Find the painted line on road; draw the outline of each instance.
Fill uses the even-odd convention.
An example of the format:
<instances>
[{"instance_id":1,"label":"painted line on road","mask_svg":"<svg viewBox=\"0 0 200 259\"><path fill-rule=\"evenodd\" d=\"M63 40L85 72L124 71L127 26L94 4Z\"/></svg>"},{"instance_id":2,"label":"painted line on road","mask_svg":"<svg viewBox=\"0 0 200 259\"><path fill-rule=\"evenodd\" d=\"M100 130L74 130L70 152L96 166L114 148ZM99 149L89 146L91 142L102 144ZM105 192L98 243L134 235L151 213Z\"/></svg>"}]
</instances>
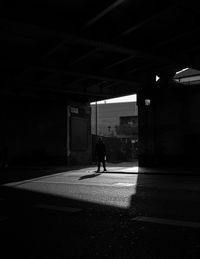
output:
<instances>
[{"instance_id":1,"label":"painted line on road","mask_svg":"<svg viewBox=\"0 0 200 259\"><path fill-rule=\"evenodd\" d=\"M160 218L152 217L139 216L132 219L134 221L139 221L149 223L153 223L165 225L180 226L185 227L196 228L200 228L200 222L184 221L175 220L169 219Z\"/></svg>"},{"instance_id":2,"label":"painted line on road","mask_svg":"<svg viewBox=\"0 0 200 259\"><path fill-rule=\"evenodd\" d=\"M77 208L68 207L58 206L53 205L41 204L38 204L34 205L34 207L39 208L52 210L64 212L73 213L82 211L81 209Z\"/></svg>"}]
</instances>

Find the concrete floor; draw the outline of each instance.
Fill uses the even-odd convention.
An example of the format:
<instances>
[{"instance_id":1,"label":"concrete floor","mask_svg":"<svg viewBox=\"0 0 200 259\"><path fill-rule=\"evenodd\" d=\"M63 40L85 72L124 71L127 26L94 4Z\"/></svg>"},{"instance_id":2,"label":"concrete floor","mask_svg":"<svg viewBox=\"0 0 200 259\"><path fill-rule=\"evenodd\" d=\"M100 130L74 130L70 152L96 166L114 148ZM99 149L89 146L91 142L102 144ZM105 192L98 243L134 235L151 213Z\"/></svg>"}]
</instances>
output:
<instances>
[{"instance_id":1,"label":"concrete floor","mask_svg":"<svg viewBox=\"0 0 200 259\"><path fill-rule=\"evenodd\" d=\"M170 170L166 169L161 171L139 169L135 163L124 163L120 164L107 164L108 172L99 174L95 173L96 166L68 169L64 168L50 169L40 168L40 175L38 170L24 169L22 176L5 179L1 185L0 199L1 209L0 217L2 251L6 252L4 258L11 258L18 256L22 258L80 258L84 256L90 258L200 258L200 252L200 177L197 170L178 170ZM28 174L33 177L22 177Z\"/></svg>"}]
</instances>

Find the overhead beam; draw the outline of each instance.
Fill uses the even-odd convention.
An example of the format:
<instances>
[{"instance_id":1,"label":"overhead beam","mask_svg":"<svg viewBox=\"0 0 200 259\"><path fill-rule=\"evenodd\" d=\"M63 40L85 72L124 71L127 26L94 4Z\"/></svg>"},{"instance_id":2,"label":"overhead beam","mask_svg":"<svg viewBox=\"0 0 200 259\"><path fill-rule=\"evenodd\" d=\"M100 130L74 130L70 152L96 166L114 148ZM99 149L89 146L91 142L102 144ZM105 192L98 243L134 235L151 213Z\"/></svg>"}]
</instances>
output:
<instances>
[{"instance_id":1,"label":"overhead beam","mask_svg":"<svg viewBox=\"0 0 200 259\"><path fill-rule=\"evenodd\" d=\"M55 52L64 46L65 42L64 40L61 40L58 44L43 56L42 59L44 59L55 53Z\"/></svg>"},{"instance_id":2,"label":"overhead beam","mask_svg":"<svg viewBox=\"0 0 200 259\"><path fill-rule=\"evenodd\" d=\"M104 86L103 87L107 89L108 88L115 86L119 84L119 82L113 82L108 85Z\"/></svg>"},{"instance_id":3,"label":"overhead beam","mask_svg":"<svg viewBox=\"0 0 200 259\"><path fill-rule=\"evenodd\" d=\"M94 17L89 21L87 22L83 28L84 29L85 29L92 25L102 18L107 14L113 10L115 8L124 2L126 0L118 0L116 1L101 12Z\"/></svg>"},{"instance_id":4,"label":"overhead beam","mask_svg":"<svg viewBox=\"0 0 200 259\"><path fill-rule=\"evenodd\" d=\"M113 76L114 75L107 75L95 73L87 72L79 72L62 69L52 68L53 67L35 66L31 66L32 68L41 70L53 73L57 73L69 75L73 75L81 77L93 78L96 79L109 81L113 81L117 82L131 85L136 84L140 85L139 84L139 82L133 81L135 80L121 78Z\"/></svg>"},{"instance_id":5,"label":"overhead beam","mask_svg":"<svg viewBox=\"0 0 200 259\"><path fill-rule=\"evenodd\" d=\"M143 21L133 26L132 26L120 34L120 37L122 37L126 36L130 34L136 30L140 28L150 22L154 20L155 19L159 18L164 13L169 11L177 5L174 4L172 5L171 5L165 9L163 11L163 9L159 12L149 17Z\"/></svg>"},{"instance_id":6,"label":"overhead beam","mask_svg":"<svg viewBox=\"0 0 200 259\"><path fill-rule=\"evenodd\" d=\"M195 34L196 37L198 37L198 36L197 32L198 34L200 30L200 28L198 27L192 30L187 31L177 35L177 33L175 36L161 42L155 45L155 48L165 45L170 44L170 43L180 39L187 36L191 36L191 35Z\"/></svg>"},{"instance_id":7,"label":"overhead beam","mask_svg":"<svg viewBox=\"0 0 200 259\"><path fill-rule=\"evenodd\" d=\"M66 90L67 91L59 89L58 91L54 89L51 88L49 89L48 90L56 92L64 93L68 94L67 93L79 95L94 96L98 97L109 98L113 96L110 94L106 94L101 92L101 93L94 92L88 91L82 91Z\"/></svg>"},{"instance_id":8,"label":"overhead beam","mask_svg":"<svg viewBox=\"0 0 200 259\"><path fill-rule=\"evenodd\" d=\"M62 35L69 44L77 44L75 43L83 44L95 47L105 51L117 52L122 54L129 55L134 56L132 55L142 58L149 59L157 61L168 62L173 63L173 61L172 60L165 57L159 57L149 53L138 50L132 49L119 45L115 45L103 42L93 40L80 37L68 34L62 34Z\"/></svg>"},{"instance_id":9,"label":"overhead beam","mask_svg":"<svg viewBox=\"0 0 200 259\"><path fill-rule=\"evenodd\" d=\"M128 74L139 71L144 70L146 70L152 68L153 64L154 65L152 62L151 64L137 67L138 68L134 68L132 69L127 71L127 75Z\"/></svg>"},{"instance_id":10,"label":"overhead beam","mask_svg":"<svg viewBox=\"0 0 200 259\"><path fill-rule=\"evenodd\" d=\"M103 80L100 82L86 87L86 89L91 88L98 87L102 86L105 82L108 82L105 80Z\"/></svg>"},{"instance_id":11,"label":"overhead beam","mask_svg":"<svg viewBox=\"0 0 200 259\"><path fill-rule=\"evenodd\" d=\"M107 70L118 65L125 63L125 62L130 60L136 57L136 55L132 55L128 57L120 60L116 62L112 63L112 64L105 67L104 70Z\"/></svg>"},{"instance_id":12,"label":"overhead beam","mask_svg":"<svg viewBox=\"0 0 200 259\"><path fill-rule=\"evenodd\" d=\"M83 60L94 53L99 49L96 48L94 49L93 49L89 51L88 51L82 55L75 59L71 62L70 61L69 65L73 65ZM58 44L51 50L43 56L43 59L45 59L49 56L53 54L58 50L61 48L67 43L66 40L63 40Z\"/></svg>"},{"instance_id":13,"label":"overhead beam","mask_svg":"<svg viewBox=\"0 0 200 259\"><path fill-rule=\"evenodd\" d=\"M112 96L111 94L107 94L102 92L101 93L99 92L85 91L75 90L67 89L63 89L55 87L55 89L53 86L49 87L49 85L38 84L36 85L32 83L27 82L26 85L27 87L28 85L28 89L31 89L35 91L39 91L39 92L44 90L46 92L50 91L52 92L66 94L74 94L78 95L93 96L107 98L111 98Z\"/></svg>"},{"instance_id":14,"label":"overhead beam","mask_svg":"<svg viewBox=\"0 0 200 259\"><path fill-rule=\"evenodd\" d=\"M85 59L91 55L98 51L97 47L96 49L93 49L87 52L74 60L67 65L73 65Z\"/></svg>"},{"instance_id":15,"label":"overhead beam","mask_svg":"<svg viewBox=\"0 0 200 259\"><path fill-rule=\"evenodd\" d=\"M111 87L112 86L114 86L120 83L118 82L110 82L109 84L105 84L109 82L108 81L104 81L98 84L95 84L89 87L90 88L99 87L101 90L102 92L102 89L107 89Z\"/></svg>"},{"instance_id":16,"label":"overhead beam","mask_svg":"<svg viewBox=\"0 0 200 259\"><path fill-rule=\"evenodd\" d=\"M14 21L10 21L10 24L14 23L16 28L17 32L22 33L29 34L27 35L32 36L31 32L34 27L34 33L35 33L37 27L40 35L42 34L51 35L52 37L56 37L61 39L61 42L57 45L57 49L58 48L65 42L72 45L76 44L81 44L89 46L100 49L106 51L116 52L127 55L134 55L138 57L152 60L165 62L170 63L176 63L172 60L165 57L161 57L151 54L147 52L128 48L120 45L115 45L107 43L89 39L81 37L76 35L72 35L67 33L62 32L58 32L54 30L39 27L38 25L26 24L25 29L23 23L21 23ZM30 31L26 29L30 26Z\"/></svg>"}]
</instances>

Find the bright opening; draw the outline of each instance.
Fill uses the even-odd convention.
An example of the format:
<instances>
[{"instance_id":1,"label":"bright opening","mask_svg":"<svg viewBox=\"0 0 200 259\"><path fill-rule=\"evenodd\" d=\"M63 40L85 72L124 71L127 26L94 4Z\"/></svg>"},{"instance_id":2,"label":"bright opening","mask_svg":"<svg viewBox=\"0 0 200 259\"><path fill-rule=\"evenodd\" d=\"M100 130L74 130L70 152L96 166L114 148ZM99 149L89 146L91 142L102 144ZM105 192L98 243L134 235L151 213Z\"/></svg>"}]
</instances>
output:
<instances>
[{"instance_id":1,"label":"bright opening","mask_svg":"<svg viewBox=\"0 0 200 259\"><path fill-rule=\"evenodd\" d=\"M98 137L102 137L104 142L106 146L107 154L106 158L108 163L123 163L123 167L127 170L129 167L131 171L137 170L138 142L138 113L137 98L136 93L132 95L124 96L116 98L109 99L91 103L91 122L92 144L93 149L95 148L95 144L98 138ZM95 162L95 157L94 150L92 150L93 158L93 162ZM121 166L119 170L122 170Z\"/></svg>"},{"instance_id":2,"label":"bright opening","mask_svg":"<svg viewBox=\"0 0 200 259\"><path fill-rule=\"evenodd\" d=\"M137 95L136 94L130 95L114 98L102 100L97 102L99 104L104 103L116 103L131 102L136 102L137 100ZM92 102L91 104L95 104L96 102Z\"/></svg>"},{"instance_id":3,"label":"bright opening","mask_svg":"<svg viewBox=\"0 0 200 259\"><path fill-rule=\"evenodd\" d=\"M151 104L151 100L149 99L145 99L145 105L148 106Z\"/></svg>"}]
</instances>

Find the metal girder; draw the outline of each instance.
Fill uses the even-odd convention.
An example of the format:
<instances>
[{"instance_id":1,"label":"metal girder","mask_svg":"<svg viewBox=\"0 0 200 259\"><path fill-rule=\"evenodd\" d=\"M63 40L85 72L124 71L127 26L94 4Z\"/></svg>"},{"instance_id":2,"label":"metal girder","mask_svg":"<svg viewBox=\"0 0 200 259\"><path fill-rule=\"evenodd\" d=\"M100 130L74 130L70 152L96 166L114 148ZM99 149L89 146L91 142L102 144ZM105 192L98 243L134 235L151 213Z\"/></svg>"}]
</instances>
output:
<instances>
[{"instance_id":1,"label":"metal girder","mask_svg":"<svg viewBox=\"0 0 200 259\"><path fill-rule=\"evenodd\" d=\"M58 69L50 67L38 66L34 67L33 65L32 68L37 69L54 73L60 73L64 74L73 75L81 77L93 78L96 79L109 81L113 81L117 82L131 85L135 84L139 85L139 82L135 82L134 80L129 80L122 78L118 78L111 75L97 74L98 73L82 72L70 71L66 69Z\"/></svg>"},{"instance_id":2,"label":"metal girder","mask_svg":"<svg viewBox=\"0 0 200 259\"><path fill-rule=\"evenodd\" d=\"M85 29L90 26L92 25L103 17L110 12L115 8L124 2L126 0L118 0L116 1L101 12L99 14L94 17L84 25L83 29Z\"/></svg>"},{"instance_id":3,"label":"metal girder","mask_svg":"<svg viewBox=\"0 0 200 259\"><path fill-rule=\"evenodd\" d=\"M37 35L36 28L38 28L38 34L41 35L45 34L49 36L50 35L53 37L59 38L62 41L56 46L55 47L56 49L60 47L65 42L72 45L77 43L92 47L97 48L101 50L120 53L121 54L129 55L152 60L165 62L170 63L176 63L172 61L172 60L165 57L161 57L138 50L128 48L120 45L116 45L108 43L98 41L67 33L63 32L58 32L51 29L43 28L45 27L42 28L37 25L30 24L26 24L24 28L24 24L19 22L16 23L15 21L10 21L11 23L14 22L18 32L20 33L24 33L24 34L28 33L29 36L33 36L31 34L31 29L29 32L27 29L29 25L30 25L30 28L34 28L34 35Z\"/></svg>"},{"instance_id":4,"label":"metal girder","mask_svg":"<svg viewBox=\"0 0 200 259\"><path fill-rule=\"evenodd\" d=\"M100 82L93 85L87 86L86 89L90 88L94 87L92 88L96 87L100 87L104 84L106 83L104 82L108 82L104 80Z\"/></svg>"},{"instance_id":5,"label":"metal girder","mask_svg":"<svg viewBox=\"0 0 200 259\"><path fill-rule=\"evenodd\" d=\"M99 93L88 91L81 91L65 90L67 91L59 89L48 88L49 91L57 92L61 93L65 93L80 95L93 96L107 98L111 98L112 96L111 94Z\"/></svg>"},{"instance_id":6,"label":"metal girder","mask_svg":"<svg viewBox=\"0 0 200 259\"><path fill-rule=\"evenodd\" d=\"M45 92L49 92L48 91L57 93L68 94L74 94L79 95L92 96L106 98L110 98L113 96L110 94L101 92L83 91L78 90L64 89L59 88L47 85L36 85L32 83L27 82L26 85L27 87L28 85L28 89L31 89L36 91L40 91L45 90Z\"/></svg>"},{"instance_id":7,"label":"metal girder","mask_svg":"<svg viewBox=\"0 0 200 259\"><path fill-rule=\"evenodd\" d=\"M58 44L47 53L41 58L44 59L46 58L57 51L59 49L64 46L65 42L64 40L61 40Z\"/></svg>"},{"instance_id":8,"label":"metal girder","mask_svg":"<svg viewBox=\"0 0 200 259\"><path fill-rule=\"evenodd\" d=\"M68 34L62 34L62 37L65 37L65 40L70 44L80 43L83 44L95 47L105 51L118 52L118 53L127 55L136 56L142 58L158 61L166 62L169 63L173 63L173 61L172 60L165 57L159 57L152 54L146 53L142 51L138 50L136 50L121 46L98 41L93 40Z\"/></svg>"},{"instance_id":9,"label":"metal girder","mask_svg":"<svg viewBox=\"0 0 200 259\"><path fill-rule=\"evenodd\" d=\"M112 64L105 67L104 70L106 70L118 65L123 64L123 63L136 57L136 55L132 55L128 57L120 60L116 62L112 63Z\"/></svg>"},{"instance_id":10,"label":"metal girder","mask_svg":"<svg viewBox=\"0 0 200 259\"><path fill-rule=\"evenodd\" d=\"M98 51L97 47L96 49L91 50L82 55L73 61L68 64L69 65L73 65L83 60L94 53Z\"/></svg>"},{"instance_id":11,"label":"metal girder","mask_svg":"<svg viewBox=\"0 0 200 259\"><path fill-rule=\"evenodd\" d=\"M199 26L198 28L196 28L192 30L186 31L180 34L170 38L161 42L157 44L156 44L155 48L165 45L169 44L170 43L180 39L180 38L188 36L188 37L194 34L195 34L197 38L198 36L198 34L200 30Z\"/></svg>"},{"instance_id":12,"label":"metal girder","mask_svg":"<svg viewBox=\"0 0 200 259\"><path fill-rule=\"evenodd\" d=\"M154 64L152 63L147 65L136 67L138 68L134 68L132 69L127 71L127 74L133 73L139 71L143 70L147 70L151 69Z\"/></svg>"},{"instance_id":13,"label":"metal girder","mask_svg":"<svg viewBox=\"0 0 200 259\"><path fill-rule=\"evenodd\" d=\"M145 20L133 26L131 26L131 27L120 34L120 37L123 37L131 33L137 29L150 22L157 18L159 18L164 12L165 14L165 12L170 10L176 6L176 4L172 4L174 5L171 5L167 8L163 9L159 12L155 14L150 17L149 17Z\"/></svg>"}]
</instances>

